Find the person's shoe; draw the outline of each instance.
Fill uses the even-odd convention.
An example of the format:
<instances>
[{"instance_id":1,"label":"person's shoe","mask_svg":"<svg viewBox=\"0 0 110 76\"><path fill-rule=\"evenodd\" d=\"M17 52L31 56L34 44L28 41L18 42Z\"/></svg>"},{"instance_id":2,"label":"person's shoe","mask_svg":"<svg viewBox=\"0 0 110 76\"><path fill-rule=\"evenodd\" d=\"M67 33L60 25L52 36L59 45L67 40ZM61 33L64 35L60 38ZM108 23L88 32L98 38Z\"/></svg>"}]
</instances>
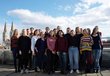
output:
<instances>
[{"instance_id":1,"label":"person's shoe","mask_svg":"<svg viewBox=\"0 0 110 76\"><path fill-rule=\"evenodd\" d=\"M48 72L49 75L54 73L51 71Z\"/></svg>"},{"instance_id":2,"label":"person's shoe","mask_svg":"<svg viewBox=\"0 0 110 76\"><path fill-rule=\"evenodd\" d=\"M18 69L18 72L20 72L20 69Z\"/></svg>"},{"instance_id":3,"label":"person's shoe","mask_svg":"<svg viewBox=\"0 0 110 76\"><path fill-rule=\"evenodd\" d=\"M37 68L35 68L35 72L38 72Z\"/></svg>"},{"instance_id":4,"label":"person's shoe","mask_svg":"<svg viewBox=\"0 0 110 76\"><path fill-rule=\"evenodd\" d=\"M75 71L71 70L70 73L71 74Z\"/></svg>"},{"instance_id":5,"label":"person's shoe","mask_svg":"<svg viewBox=\"0 0 110 76\"><path fill-rule=\"evenodd\" d=\"M25 73L28 73L28 69L27 70L26 68Z\"/></svg>"},{"instance_id":6,"label":"person's shoe","mask_svg":"<svg viewBox=\"0 0 110 76\"><path fill-rule=\"evenodd\" d=\"M23 74L24 72L22 69L20 73Z\"/></svg>"},{"instance_id":7,"label":"person's shoe","mask_svg":"<svg viewBox=\"0 0 110 76\"><path fill-rule=\"evenodd\" d=\"M37 67L37 71L40 71L40 69L41 68Z\"/></svg>"},{"instance_id":8,"label":"person's shoe","mask_svg":"<svg viewBox=\"0 0 110 76\"><path fill-rule=\"evenodd\" d=\"M99 73L101 71L97 69L96 72L97 73Z\"/></svg>"},{"instance_id":9,"label":"person's shoe","mask_svg":"<svg viewBox=\"0 0 110 76\"><path fill-rule=\"evenodd\" d=\"M18 72L16 68L15 71L16 74Z\"/></svg>"},{"instance_id":10,"label":"person's shoe","mask_svg":"<svg viewBox=\"0 0 110 76\"><path fill-rule=\"evenodd\" d=\"M53 69L52 73L54 74L55 72Z\"/></svg>"},{"instance_id":11,"label":"person's shoe","mask_svg":"<svg viewBox=\"0 0 110 76\"><path fill-rule=\"evenodd\" d=\"M63 74L66 75L67 73L67 71L64 71Z\"/></svg>"},{"instance_id":12,"label":"person's shoe","mask_svg":"<svg viewBox=\"0 0 110 76\"><path fill-rule=\"evenodd\" d=\"M76 73L80 73L79 70L76 70Z\"/></svg>"}]
</instances>

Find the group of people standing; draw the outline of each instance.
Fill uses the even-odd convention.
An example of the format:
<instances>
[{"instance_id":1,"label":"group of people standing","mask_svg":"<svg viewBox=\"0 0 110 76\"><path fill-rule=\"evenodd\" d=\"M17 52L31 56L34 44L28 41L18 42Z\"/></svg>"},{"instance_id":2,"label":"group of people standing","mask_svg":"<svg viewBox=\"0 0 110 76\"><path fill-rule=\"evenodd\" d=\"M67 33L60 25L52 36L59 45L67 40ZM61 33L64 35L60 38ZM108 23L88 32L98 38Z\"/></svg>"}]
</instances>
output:
<instances>
[{"instance_id":1,"label":"group of people standing","mask_svg":"<svg viewBox=\"0 0 110 76\"><path fill-rule=\"evenodd\" d=\"M15 29L12 37L11 38L11 48L13 55L14 60L15 72L19 72L24 73L24 72L28 73L28 70L34 69L35 71L36 72L41 71L51 74L55 73L56 70L60 70L62 74L67 74L68 72L72 73L74 72L79 73L79 70L85 70L85 72L98 72L100 71L100 67L99 60L100 60L103 46L101 39L101 32L99 32L98 27L99 26L95 26L91 34L91 30L89 28L85 29L79 28L81 27L76 27L75 30L72 30L72 29L68 27L67 29L67 33L65 35L64 33L61 29L59 25L58 27L51 30L47 27L45 28L45 32L39 29L29 28L31 29L23 29L22 32L18 38L18 31L19 30Z\"/></svg>"}]
</instances>

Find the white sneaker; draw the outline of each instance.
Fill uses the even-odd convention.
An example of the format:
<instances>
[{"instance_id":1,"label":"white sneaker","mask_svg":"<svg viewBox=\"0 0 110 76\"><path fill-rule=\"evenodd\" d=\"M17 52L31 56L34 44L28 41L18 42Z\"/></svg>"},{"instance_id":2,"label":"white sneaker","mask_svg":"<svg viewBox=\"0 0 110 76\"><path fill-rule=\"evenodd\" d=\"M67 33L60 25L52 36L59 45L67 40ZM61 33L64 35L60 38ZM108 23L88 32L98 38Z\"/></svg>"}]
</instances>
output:
<instances>
[{"instance_id":1,"label":"white sneaker","mask_svg":"<svg viewBox=\"0 0 110 76\"><path fill-rule=\"evenodd\" d=\"M40 71L40 69L41 68L37 67L37 71Z\"/></svg>"},{"instance_id":2,"label":"white sneaker","mask_svg":"<svg viewBox=\"0 0 110 76\"><path fill-rule=\"evenodd\" d=\"M79 70L76 70L76 73L79 73Z\"/></svg>"},{"instance_id":3,"label":"white sneaker","mask_svg":"<svg viewBox=\"0 0 110 76\"><path fill-rule=\"evenodd\" d=\"M70 72L72 75L73 71L73 70L71 70Z\"/></svg>"},{"instance_id":4,"label":"white sneaker","mask_svg":"<svg viewBox=\"0 0 110 76\"><path fill-rule=\"evenodd\" d=\"M27 70L26 68L25 73L28 73L28 69Z\"/></svg>"},{"instance_id":5,"label":"white sneaker","mask_svg":"<svg viewBox=\"0 0 110 76\"><path fill-rule=\"evenodd\" d=\"M24 72L22 69L20 73L23 74Z\"/></svg>"}]
</instances>

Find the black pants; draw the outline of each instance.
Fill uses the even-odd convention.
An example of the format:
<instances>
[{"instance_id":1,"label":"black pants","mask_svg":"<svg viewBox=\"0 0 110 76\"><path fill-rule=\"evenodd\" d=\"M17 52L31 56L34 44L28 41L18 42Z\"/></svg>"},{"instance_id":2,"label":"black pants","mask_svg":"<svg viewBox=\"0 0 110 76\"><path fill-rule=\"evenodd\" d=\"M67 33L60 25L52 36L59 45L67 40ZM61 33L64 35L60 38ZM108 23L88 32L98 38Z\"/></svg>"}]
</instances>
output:
<instances>
[{"instance_id":1,"label":"black pants","mask_svg":"<svg viewBox=\"0 0 110 76\"><path fill-rule=\"evenodd\" d=\"M83 51L82 54L83 65L86 72L90 72L90 71L92 68L93 61L92 58L92 52L90 51Z\"/></svg>"},{"instance_id":2,"label":"black pants","mask_svg":"<svg viewBox=\"0 0 110 76\"><path fill-rule=\"evenodd\" d=\"M48 61L47 65L48 67L47 71L48 69L48 74L50 72L54 72L55 68L55 54L54 54L49 50L47 50L47 55Z\"/></svg>"},{"instance_id":3,"label":"black pants","mask_svg":"<svg viewBox=\"0 0 110 76\"><path fill-rule=\"evenodd\" d=\"M32 69L32 53L31 51L28 55L29 58L28 63L29 69Z\"/></svg>"},{"instance_id":4,"label":"black pants","mask_svg":"<svg viewBox=\"0 0 110 76\"><path fill-rule=\"evenodd\" d=\"M29 56L27 55L29 55L28 52L22 52L21 57L21 69L27 69Z\"/></svg>"},{"instance_id":5,"label":"black pants","mask_svg":"<svg viewBox=\"0 0 110 76\"><path fill-rule=\"evenodd\" d=\"M20 61L19 56L18 50L19 49L15 48L10 49L12 50L13 58L14 63L14 67L16 71L20 71L20 63L19 59Z\"/></svg>"},{"instance_id":6,"label":"black pants","mask_svg":"<svg viewBox=\"0 0 110 76\"><path fill-rule=\"evenodd\" d=\"M43 69L44 68L44 64L43 66L45 59L45 57L44 52L40 51L39 53L38 51L37 57L38 65L40 69Z\"/></svg>"}]
</instances>

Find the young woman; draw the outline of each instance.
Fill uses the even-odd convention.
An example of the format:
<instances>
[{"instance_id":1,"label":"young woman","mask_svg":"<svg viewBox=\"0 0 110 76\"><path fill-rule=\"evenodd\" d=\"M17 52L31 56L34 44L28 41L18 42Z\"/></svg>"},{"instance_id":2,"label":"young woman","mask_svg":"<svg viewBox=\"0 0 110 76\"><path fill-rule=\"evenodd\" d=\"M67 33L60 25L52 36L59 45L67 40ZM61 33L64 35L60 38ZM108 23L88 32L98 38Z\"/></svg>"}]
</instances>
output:
<instances>
[{"instance_id":1,"label":"young woman","mask_svg":"<svg viewBox=\"0 0 110 76\"><path fill-rule=\"evenodd\" d=\"M79 27L76 27L75 29L75 33L78 37L78 50L80 50L80 41L82 36L83 36L82 32Z\"/></svg>"},{"instance_id":2,"label":"young woman","mask_svg":"<svg viewBox=\"0 0 110 76\"><path fill-rule=\"evenodd\" d=\"M96 72L96 73L100 71L99 58L100 60L101 52L101 39L99 33L98 35L98 31L97 28L94 28L92 33L92 37L94 42L92 47L93 51L93 55L94 65L94 72Z\"/></svg>"},{"instance_id":3,"label":"young woman","mask_svg":"<svg viewBox=\"0 0 110 76\"><path fill-rule=\"evenodd\" d=\"M33 62L32 60L33 66L33 67L35 70L36 73L39 69L38 66L38 62L36 61L38 61L37 57L37 53L38 51L35 47L36 41L40 38L39 34L39 30L37 28L34 32L34 35L31 39L31 47L33 58Z\"/></svg>"},{"instance_id":4,"label":"young woman","mask_svg":"<svg viewBox=\"0 0 110 76\"><path fill-rule=\"evenodd\" d=\"M93 39L92 38L89 34L86 28L85 30L84 28L83 32L83 36L81 37L80 46L80 53L82 54L82 58L84 65L85 69L85 73L86 71L87 73L91 71L92 65L92 55L91 57L92 53L92 49Z\"/></svg>"},{"instance_id":5,"label":"young woman","mask_svg":"<svg viewBox=\"0 0 110 76\"><path fill-rule=\"evenodd\" d=\"M78 34L77 36L73 30L70 32L69 43L68 41L69 49L69 55L70 69L71 69L70 73L73 73L74 71L78 73L79 73L79 69L78 71L79 67L79 53L78 46L79 48L78 43L79 45L78 40Z\"/></svg>"},{"instance_id":6,"label":"young woman","mask_svg":"<svg viewBox=\"0 0 110 76\"><path fill-rule=\"evenodd\" d=\"M102 64L102 57L103 47L103 43L101 39L101 56L99 60L100 67ZM102 37L102 32L99 31L99 27L97 26L95 26L95 29L97 30L97 34L101 37L100 38Z\"/></svg>"},{"instance_id":7,"label":"young woman","mask_svg":"<svg viewBox=\"0 0 110 76\"><path fill-rule=\"evenodd\" d=\"M83 37L83 32L81 28L77 27L75 29L75 33L77 36L78 41L78 45L79 57L79 69L82 70L83 69L82 66L83 62L82 59L82 55L80 53L80 42L82 35Z\"/></svg>"},{"instance_id":8,"label":"young woman","mask_svg":"<svg viewBox=\"0 0 110 76\"><path fill-rule=\"evenodd\" d=\"M19 38L18 42L19 48L19 52L21 56L21 73L25 73L24 72L28 73L28 69L27 71L28 67L27 69L28 63L28 57L29 53L31 50L31 39L27 36L26 35L26 30L23 29L22 32L22 34Z\"/></svg>"},{"instance_id":9,"label":"young woman","mask_svg":"<svg viewBox=\"0 0 110 76\"><path fill-rule=\"evenodd\" d=\"M19 63L19 59L18 58L18 63L17 63L18 53L19 55L18 48L18 31L19 30L15 29L12 37L11 38L11 49L13 56L14 62L15 72L19 72L20 70L20 66L16 64L20 64Z\"/></svg>"},{"instance_id":10,"label":"young woman","mask_svg":"<svg viewBox=\"0 0 110 76\"><path fill-rule=\"evenodd\" d=\"M61 72L62 74L66 74L67 72L66 66L67 64L67 58L68 46L68 42L66 38L65 40L64 34L62 30L59 30L58 35L59 35L56 41L56 50L59 57L60 62L60 66Z\"/></svg>"},{"instance_id":11,"label":"young woman","mask_svg":"<svg viewBox=\"0 0 110 76\"><path fill-rule=\"evenodd\" d=\"M48 64L48 74L50 74L54 73L55 67L55 53L56 55L55 46L56 38L54 37L54 33L52 29L49 33L50 35L51 36L47 38L47 46L48 50L47 50Z\"/></svg>"},{"instance_id":12,"label":"young woman","mask_svg":"<svg viewBox=\"0 0 110 76\"><path fill-rule=\"evenodd\" d=\"M45 60L45 56L46 48L47 48L46 41L44 37L45 36L43 32L40 33L40 38L36 41L35 48L36 48L38 52L37 53L38 61L38 65L41 70L44 70L45 68L44 64Z\"/></svg>"}]
</instances>

